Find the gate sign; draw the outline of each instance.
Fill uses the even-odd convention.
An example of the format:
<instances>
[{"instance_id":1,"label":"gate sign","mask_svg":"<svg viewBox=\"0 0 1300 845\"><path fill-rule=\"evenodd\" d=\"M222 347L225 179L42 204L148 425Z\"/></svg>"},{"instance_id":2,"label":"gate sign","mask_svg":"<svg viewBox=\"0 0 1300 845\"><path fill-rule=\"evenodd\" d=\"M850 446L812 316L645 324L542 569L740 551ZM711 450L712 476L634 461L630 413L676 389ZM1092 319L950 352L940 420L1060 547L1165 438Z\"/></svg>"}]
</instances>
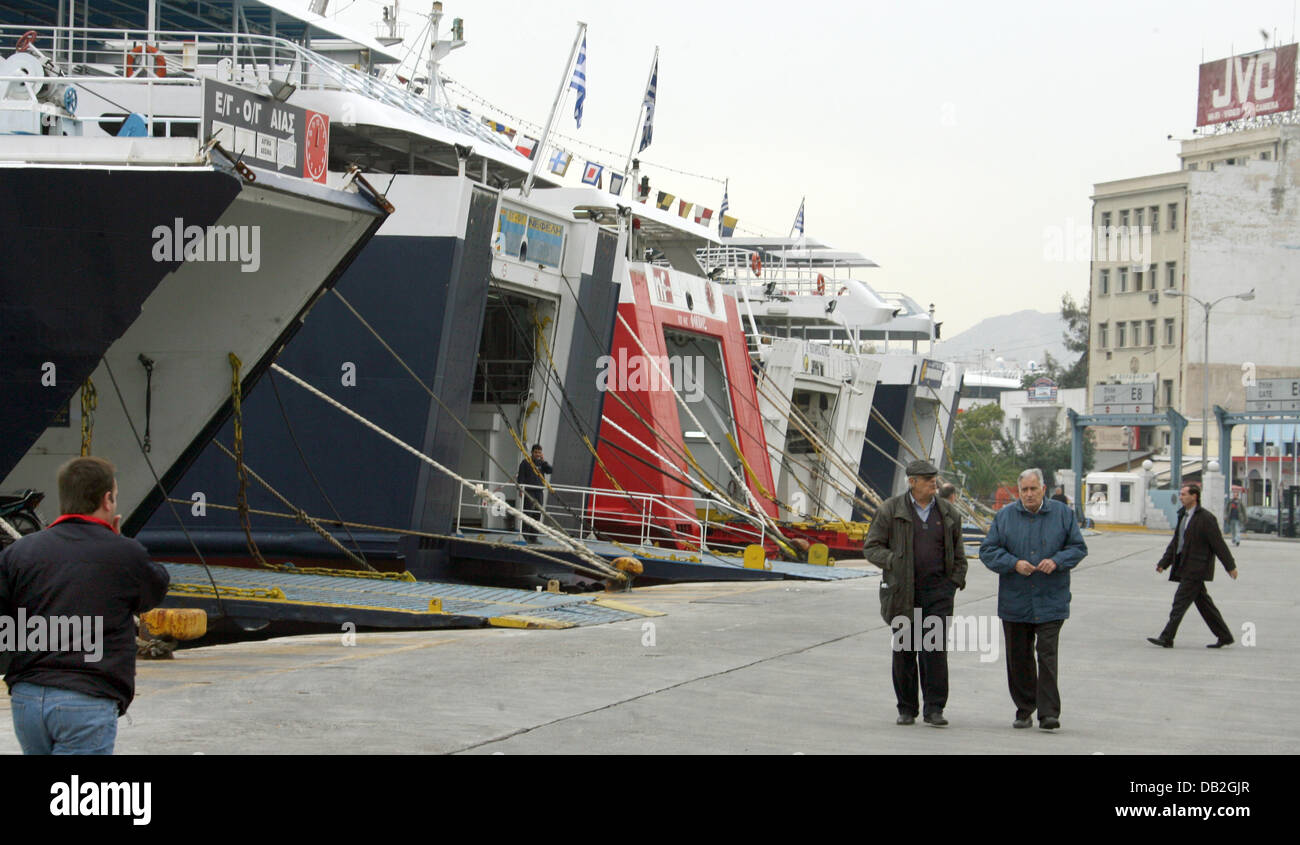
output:
<instances>
[{"instance_id":1,"label":"gate sign","mask_svg":"<svg viewBox=\"0 0 1300 845\"><path fill-rule=\"evenodd\" d=\"M1108 384L1094 386L1093 414L1149 414L1154 413L1155 384Z\"/></svg>"},{"instance_id":2,"label":"gate sign","mask_svg":"<svg viewBox=\"0 0 1300 845\"><path fill-rule=\"evenodd\" d=\"M327 115L291 105L240 87L203 79L202 140L214 136L223 148L250 165L279 173L301 177L323 184L326 180L330 126Z\"/></svg>"},{"instance_id":3,"label":"gate sign","mask_svg":"<svg viewBox=\"0 0 1300 845\"><path fill-rule=\"evenodd\" d=\"M1028 401L1035 402L1056 402L1058 395L1058 385L1054 380L1048 377L1040 377L1034 381L1027 393Z\"/></svg>"},{"instance_id":4,"label":"gate sign","mask_svg":"<svg viewBox=\"0 0 1300 845\"><path fill-rule=\"evenodd\" d=\"M1284 46L1218 60L1200 65L1198 92L1197 126L1251 118L1272 113L1292 111L1295 107L1297 44Z\"/></svg>"},{"instance_id":5,"label":"gate sign","mask_svg":"<svg viewBox=\"0 0 1300 845\"><path fill-rule=\"evenodd\" d=\"M1260 379L1255 386L1246 388L1246 411L1300 411L1300 379L1292 378L1276 378L1274 379Z\"/></svg>"}]
</instances>

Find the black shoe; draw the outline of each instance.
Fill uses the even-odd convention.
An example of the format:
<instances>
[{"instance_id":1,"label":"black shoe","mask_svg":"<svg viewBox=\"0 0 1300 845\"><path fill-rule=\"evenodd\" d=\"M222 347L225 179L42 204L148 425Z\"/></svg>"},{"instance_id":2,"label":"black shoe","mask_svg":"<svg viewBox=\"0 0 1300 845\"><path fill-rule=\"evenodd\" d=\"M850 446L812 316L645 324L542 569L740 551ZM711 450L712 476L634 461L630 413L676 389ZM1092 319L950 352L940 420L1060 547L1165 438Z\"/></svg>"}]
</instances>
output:
<instances>
[{"instance_id":1,"label":"black shoe","mask_svg":"<svg viewBox=\"0 0 1300 845\"><path fill-rule=\"evenodd\" d=\"M924 722L929 725L937 727L945 727L950 723L943 716L941 711L939 711L924 715Z\"/></svg>"},{"instance_id":2,"label":"black shoe","mask_svg":"<svg viewBox=\"0 0 1300 845\"><path fill-rule=\"evenodd\" d=\"M1152 644L1166 648L1173 648L1173 642L1159 637L1148 637L1147 641Z\"/></svg>"},{"instance_id":3,"label":"black shoe","mask_svg":"<svg viewBox=\"0 0 1300 845\"><path fill-rule=\"evenodd\" d=\"M1033 723L1032 716L1027 716L1023 718L1018 718L1013 721L1013 727L1017 729L1024 729L1031 728Z\"/></svg>"},{"instance_id":4,"label":"black shoe","mask_svg":"<svg viewBox=\"0 0 1300 845\"><path fill-rule=\"evenodd\" d=\"M897 717L896 724L899 725L914 725L916 716L905 714L901 714Z\"/></svg>"},{"instance_id":5,"label":"black shoe","mask_svg":"<svg viewBox=\"0 0 1300 845\"><path fill-rule=\"evenodd\" d=\"M1220 639L1215 643L1209 644L1205 647L1215 649L1230 645L1234 643L1234 640L1231 636L1226 639Z\"/></svg>"},{"instance_id":6,"label":"black shoe","mask_svg":"<svg viewBox=\"0 0 1300 845\"><path fill-rule=\"evenodd\" d=\"M1055 730L1060 727L1059 718L1050 716L1040 718L1039 727L1043 730Z\"/></svg>"}]
</instances>

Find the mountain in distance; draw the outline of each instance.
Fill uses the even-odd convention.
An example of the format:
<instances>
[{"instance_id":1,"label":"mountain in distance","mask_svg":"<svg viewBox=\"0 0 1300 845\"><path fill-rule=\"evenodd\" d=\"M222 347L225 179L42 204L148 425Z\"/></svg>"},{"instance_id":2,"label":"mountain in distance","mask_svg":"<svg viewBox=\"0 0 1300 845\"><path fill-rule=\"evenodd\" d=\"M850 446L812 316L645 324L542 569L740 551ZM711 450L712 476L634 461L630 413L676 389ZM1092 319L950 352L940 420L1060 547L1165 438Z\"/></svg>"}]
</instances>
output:
<instances>
[{"instance_id":1,"label":"mountain in distance","mask_svg":"<svg viewBox=\"0 0 1300 845\"><path fill-rule=\"evenodd\" d=\"M935 344L934 353L939 359L963 363L967 368L976 370L1027 369L1030 361L1041 367L1045 360L1044 351L1050 352L1057 361L1067 364L1076 357L1066 349L1063 338L1066 326L1059 313L1024 310L1015 313L986 318L969 329Z\"/></svg>"}]
</instances>

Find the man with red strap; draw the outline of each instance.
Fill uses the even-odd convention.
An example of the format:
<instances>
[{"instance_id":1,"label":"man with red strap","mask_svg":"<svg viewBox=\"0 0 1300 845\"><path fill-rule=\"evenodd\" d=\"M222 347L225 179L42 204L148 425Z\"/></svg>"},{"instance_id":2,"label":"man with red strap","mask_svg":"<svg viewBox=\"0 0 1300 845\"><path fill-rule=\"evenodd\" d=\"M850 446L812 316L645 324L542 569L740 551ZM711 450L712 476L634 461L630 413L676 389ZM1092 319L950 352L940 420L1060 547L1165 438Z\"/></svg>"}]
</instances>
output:
<instances>
[{"instance_id":1,"label":"man with red strap","mask_svg":"<svg viewBox=\"0 0 1300 845\"><path fill-rule=\"evenodd\" d=\"M118 533L121 516L116 514L117 488L113 465L102 458L84 457L65 462L57 476L62 516L46 529L15 542L0 554L0 613L11 634L5 638L0 624L0 644L13 651L5 679L10 691L14 731L25 754L112 754L119 715L125 713L134 696L136 629L132 616L154 608L163 598L170 583L166 569L151 560L143 545Z\"/></svg>"}]
</instances>

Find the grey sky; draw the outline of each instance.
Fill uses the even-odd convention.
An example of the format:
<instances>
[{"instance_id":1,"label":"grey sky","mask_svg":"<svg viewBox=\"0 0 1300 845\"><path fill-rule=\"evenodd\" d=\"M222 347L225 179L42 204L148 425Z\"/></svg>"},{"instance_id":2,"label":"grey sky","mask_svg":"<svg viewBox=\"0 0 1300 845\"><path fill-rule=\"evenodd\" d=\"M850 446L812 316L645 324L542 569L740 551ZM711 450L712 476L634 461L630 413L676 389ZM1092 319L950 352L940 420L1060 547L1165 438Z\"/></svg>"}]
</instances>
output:
<instances>
[{"instance_id":1,"label":"grey sky","mask_svg":"<svg viewBox=\"0 0 1300 845\"><path fill-rule=\"evenodd\" d=\"M585 156L622 168L655 46L661 47L654 143L642 156L653 188L718 209L722 184L667 172L666 167L730 181L730 207L743 229L786 235L803 195L807 196L806 233L838 247L863 251L882 266L863 278L879 290L903 290L924 304L935 302L947 336L966 329L984 317L1030 308L1055 312L1063 291L1086 298L1088 264L1044 258L1049 234L1088 224L1093 183L1176 169L1177 138L1191 137L1199 62L1262 48L1261 29L1276 30L1279 44L1293 41L1295 0L1224 2L955 3L729 2L665 0L642 4L593 0L444 0L444 36L453 17L464 17L467 46L445 60L442 72L497 106L503 114L544 124L580 19L588 28L588 91L582 129L574 129L571 95L557 124L576 160L568 175L575 184ZM352 22L379 20L379 0L333 0L331 11ZM412 41L423 26L428 3L403 5ZM481 106L452 89L453 100L479 111Z\"/></svg>"}]
</instances>

